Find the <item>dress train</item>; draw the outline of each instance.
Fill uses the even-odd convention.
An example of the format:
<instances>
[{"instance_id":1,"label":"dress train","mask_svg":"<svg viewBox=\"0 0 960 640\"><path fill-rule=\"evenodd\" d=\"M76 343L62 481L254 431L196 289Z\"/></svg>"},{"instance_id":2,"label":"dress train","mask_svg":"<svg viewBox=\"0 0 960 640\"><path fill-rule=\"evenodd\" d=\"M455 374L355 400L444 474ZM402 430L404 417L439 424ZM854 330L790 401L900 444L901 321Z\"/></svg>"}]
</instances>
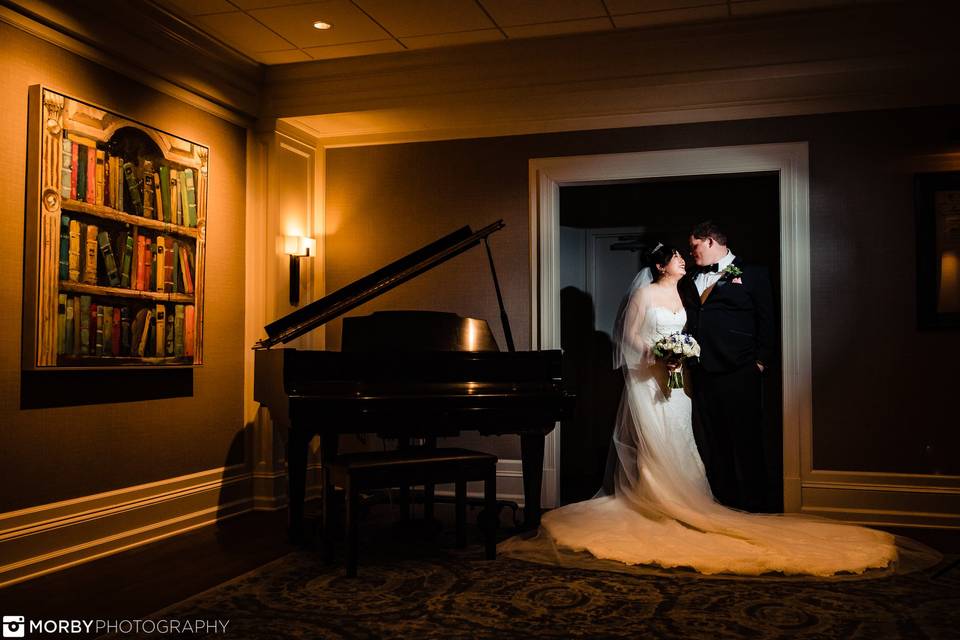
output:
<instances>
[{"instance_id":1,"label":"dress train","mask_svg":"<svg viewBox=\"0 0 960 640\"><path fill-rule=\"evenodd\" d=\"M617 461L614 493L554 509L543 516L541 529L533 539L518 536L500 544L499 550L502 555L537 561L608 569L626 566L659 570L687 569L703 575L730 574L753 577L767 574L822 577L859 575L869 572L884 574L904 567L908 554L913 564L930 565L938 559L937 553L914 544L909 552L889 533L821 518L791 514L751 514L722 506L713 498L693 435L691 401L686 389L668 389L666 368L652 357L651 348L658 338L681 331L686 321L685 313L651 305L644 287L633 292L619 323L619 362L625 373L625 385L614 438Z\"/></svg>"}]
</instances>

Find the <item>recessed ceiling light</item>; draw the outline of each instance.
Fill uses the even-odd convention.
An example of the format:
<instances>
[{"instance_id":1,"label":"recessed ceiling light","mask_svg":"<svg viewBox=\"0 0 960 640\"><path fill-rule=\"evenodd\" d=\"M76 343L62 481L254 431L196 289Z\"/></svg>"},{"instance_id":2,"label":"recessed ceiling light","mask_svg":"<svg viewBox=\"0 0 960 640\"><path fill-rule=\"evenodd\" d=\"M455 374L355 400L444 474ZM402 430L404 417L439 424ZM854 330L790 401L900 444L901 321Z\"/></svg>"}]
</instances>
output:
<instances>
[{"instance_id":1,"label":"recessed ceiling light","mask_svg":"<svg viewBox=\"0 0 960 640\"><path fill-rule=\"evenodd\" d=\"M320 30L327 30L332 28L332 24L322 20L318 20L313 23L313 28Z\"/></svg>"}]
</instances>

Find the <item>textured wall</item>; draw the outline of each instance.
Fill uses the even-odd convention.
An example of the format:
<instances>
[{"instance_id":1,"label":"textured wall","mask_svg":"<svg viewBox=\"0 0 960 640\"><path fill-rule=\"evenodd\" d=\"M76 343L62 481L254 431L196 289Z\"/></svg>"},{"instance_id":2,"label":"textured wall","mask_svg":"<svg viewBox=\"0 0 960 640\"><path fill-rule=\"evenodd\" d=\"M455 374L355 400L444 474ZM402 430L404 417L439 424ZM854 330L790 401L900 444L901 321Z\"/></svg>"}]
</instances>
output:
<instances>
[{"instance_id":1,"label":"textured wall","mask_svg":"<svg viewBox=\"0 0 960 640\"><path fill-rule=\"evenodd\" d=\"M943 355L960 353L960 332L920 333L915 328L915 260L912 173L960 168L960 108L949 107L553 134L472 140L335 149L327 157L327 290L331 291L462 224L478 227L502 216L509 226L491 239L518 345L530 345L530 298L528 197L528 158L797 141L810 142L814 394L814 459L816 468L924 473L960 473L960 460L947 453L960 449L960 435L952 428L954 367ZM353 312L359 314L382 308L446 309L489 320L499 336L496 303L482 251L473 251ZM489 445L505 457L518 457L513 440ZM327 336L330 349L338 346L340 325L334 322Z\"/></svg>"},{"instance_id":2,"label":"textured wall","mask_svg":"<svg viewBox=\"0 0 960 640\"><path fill-rule=\"evenodd\" d=\"M5 114L0 123L0 268L0 300L0 463L5 479L0 485L0 512L91 494L223 466L234 435L242 428L243 358L243 300L245 131L0 22L0 113ZM210 147L204 351L205 364L194 371L110 374L74 372L70 375L22 376L20 369L20 352L26 158L27 92L32 84L43 84ZM21 392L33 399L25 404L33 407L63 404L60 400L91 384L100 398L96 403L48 408L23 408ZM138 395L155 396L151 400L130 401ZM151 394L136 391L146 385L156 390ZM230 462L241 461L235 451Z\"/></svg>"}]
</instances>

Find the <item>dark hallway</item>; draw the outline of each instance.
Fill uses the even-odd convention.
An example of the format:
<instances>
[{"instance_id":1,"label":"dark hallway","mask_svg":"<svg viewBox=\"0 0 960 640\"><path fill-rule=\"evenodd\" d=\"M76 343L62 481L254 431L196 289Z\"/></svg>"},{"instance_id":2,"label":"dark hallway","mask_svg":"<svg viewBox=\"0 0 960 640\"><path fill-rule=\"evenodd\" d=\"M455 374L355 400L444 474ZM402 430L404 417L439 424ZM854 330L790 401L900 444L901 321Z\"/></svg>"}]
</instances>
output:
<instances>
[{"instance_id":1,"label":"dark hallway","mask_svg":"<svg viewBox=\"0 0 960 640\"><path fill-rule=\"evenodd\" d=\"M779 182L778 174L729 174L562 187L560 193L562 287L561 296L561 342L565 355L565 379L578 397L574 418L561 426L561 502L568 503L590 498L601 487L608 448L622 388L621 373L613 369L610 324L639 265L640 253L616 246L634 242L641 247L661 242L686 250L689 231L695 223L711 218L727 229L730 250L747 262L768 266L773 286L775 308L779 313L780 275ZM782 511L782 387L779 367L767 373L764 385L764 448L767 477L767 510Z\"/></svg>"}]
</instances>

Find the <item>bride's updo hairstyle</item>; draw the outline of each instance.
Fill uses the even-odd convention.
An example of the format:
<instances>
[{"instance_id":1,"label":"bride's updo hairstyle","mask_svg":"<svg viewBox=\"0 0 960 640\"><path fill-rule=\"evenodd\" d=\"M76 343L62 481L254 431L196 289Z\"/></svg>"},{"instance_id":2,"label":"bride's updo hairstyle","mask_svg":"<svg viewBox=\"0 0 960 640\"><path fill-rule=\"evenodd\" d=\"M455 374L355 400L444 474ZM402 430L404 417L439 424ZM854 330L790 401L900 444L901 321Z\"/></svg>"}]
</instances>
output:
<instances>
[{"instance_id":1,"label":"bride's updo hairstyle","mask_svg":"<svg viewBox=\"0 0 960 640\"><path fill-rule=\"evenodd\" d=\"M672 259L674 255L679 255L680 251L675 247L657 242L652 248L645 252L642 258L643 266L650 268L653 277L655 281L660 279L662 275L660 268L665 267Z\"/></svg>"}]
</instances>

